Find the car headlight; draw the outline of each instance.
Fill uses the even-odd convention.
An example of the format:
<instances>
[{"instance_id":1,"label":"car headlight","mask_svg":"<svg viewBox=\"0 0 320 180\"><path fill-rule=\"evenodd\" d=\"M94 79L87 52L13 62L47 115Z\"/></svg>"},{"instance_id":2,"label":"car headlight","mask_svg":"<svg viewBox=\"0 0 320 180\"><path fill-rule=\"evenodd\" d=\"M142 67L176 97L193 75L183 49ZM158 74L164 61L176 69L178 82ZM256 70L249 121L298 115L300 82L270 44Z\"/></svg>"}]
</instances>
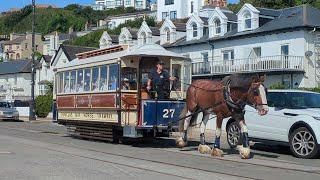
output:
<instances>
[{"instance_id":1,"label":"car headlight","mask_svg":"<svg viewBox=\"0 0 320 180\"><path fill-rule=\"evenodd\" d=\"M320 121L320 117L314 116L313 117L313 118Z\"/></svg>"}]
</instances>

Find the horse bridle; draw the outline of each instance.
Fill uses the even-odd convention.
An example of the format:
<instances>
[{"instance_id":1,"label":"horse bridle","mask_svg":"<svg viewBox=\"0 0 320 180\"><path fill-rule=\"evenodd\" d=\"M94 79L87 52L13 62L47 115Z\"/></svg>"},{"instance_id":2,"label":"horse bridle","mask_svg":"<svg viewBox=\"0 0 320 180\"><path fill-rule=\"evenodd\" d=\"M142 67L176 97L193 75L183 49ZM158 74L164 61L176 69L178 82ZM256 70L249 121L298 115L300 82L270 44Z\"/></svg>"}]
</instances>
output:
<instances>
[{"instance_id":1,"label":"horse bridle","mask_svg":"<svg viewBox=\"0 0 320 180\"><path fill-rule=\"evenodd\" d=\"M267 96L267 89L264 85L263 83L259 82L257 83L252 83L253 85L257 84L259 85L255 88L251 88L250 86L248 93L250 91L252 91L253 95L254 96L258 96L260 95L260 91L259 88L261 84L264 88ZM252 105L256 110L257 106L269 105L268 104L260 103L261 104L252 103L248 101L247 100L247 104L250 105Z\"/></svg>"}]
</instances>

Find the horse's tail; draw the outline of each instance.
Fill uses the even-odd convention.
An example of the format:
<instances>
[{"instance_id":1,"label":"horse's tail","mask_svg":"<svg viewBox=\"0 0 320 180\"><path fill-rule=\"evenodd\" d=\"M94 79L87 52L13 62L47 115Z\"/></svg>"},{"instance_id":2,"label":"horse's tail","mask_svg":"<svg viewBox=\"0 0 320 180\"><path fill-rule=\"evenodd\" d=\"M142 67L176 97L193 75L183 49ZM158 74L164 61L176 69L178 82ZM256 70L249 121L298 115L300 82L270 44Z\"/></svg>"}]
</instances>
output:
<instances>
[{"instance_id":1,"label":"horse's tail","mask_svg":"<svg viewBox=\"0 0 320 180\"><path fill-rule=\"evenodd\" d=\"M187 106L185 106L181 112L179 116L180 121L179 122L179 131L182 132L184 131L184 126L187 112L188 112ZM198 115L198 107L195 112L197 113L193 114L192 114L189 126L194 125L196 123Z\"/></svg>"}]
</instances>

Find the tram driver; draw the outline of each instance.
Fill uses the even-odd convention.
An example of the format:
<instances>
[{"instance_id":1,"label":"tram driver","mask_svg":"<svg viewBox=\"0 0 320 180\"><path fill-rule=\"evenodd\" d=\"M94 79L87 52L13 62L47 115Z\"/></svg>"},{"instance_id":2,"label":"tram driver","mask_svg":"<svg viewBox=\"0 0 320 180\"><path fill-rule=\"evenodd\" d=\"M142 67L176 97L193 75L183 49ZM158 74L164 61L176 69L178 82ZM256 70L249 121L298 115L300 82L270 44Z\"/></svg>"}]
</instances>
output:
<instances>
[{"instance_id":1,"label":"tram driver","mask_svg":"<svg viewBox=\"0 0 320 180\"><path fill-rule=\"evenodd\" d=\"M163 69L164 62L160 60L159 60L156 65L156 69L151 70L151 71L148 77L147 88L152 99L156 98L155 97L155 92L157 95L157 99L169 99L170 95L170 81L174 81L177 79L174 77L170 77L168 72L167 71Z\"/></svg>"}]
</instances>

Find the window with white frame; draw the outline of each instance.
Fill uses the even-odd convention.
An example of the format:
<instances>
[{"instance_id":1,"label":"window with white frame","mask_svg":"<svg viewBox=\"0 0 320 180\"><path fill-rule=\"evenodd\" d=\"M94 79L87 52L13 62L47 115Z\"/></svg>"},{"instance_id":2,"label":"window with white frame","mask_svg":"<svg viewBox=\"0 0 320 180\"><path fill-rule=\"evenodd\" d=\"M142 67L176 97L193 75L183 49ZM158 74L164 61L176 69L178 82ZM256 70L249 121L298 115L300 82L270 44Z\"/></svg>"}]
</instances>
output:
<instances>
[{"instance_id":1,"label":"window with white frame","mask_svg":"<svg viewBox=\"0 0 320 180\"><path fill-rule=\"evenodd\" d=\"M170 43L170 32L169 28L167 28L163 31L165 32L166 42L169 43Z\"/></svg>"},{"instance_id":2,"label":"window with white frame","mask_svg":"<svg viewBox=\"0 0 320 180\"><path fill-rule=\"evenodd\" d=\"M255 58L257 58L261 57L261 47L254 47L252 50L252 56Z\"/></svg>"},{"instance_id":3,"label":"window with white frame","mask_svg":"<svg viewBox=\"0 0 320 180\"><path fill-rule=\"evenodd\" d=\"M224 50L226 51L222 51L223 59L224 63L228 65L233 65L234 55L234 50Z\"/></svg>"},{"instance_id":4,"label":"window with white frame","mask_svg":"<svg viewBox=\"0 0 320 180\"><path fill-rule=\"evenodd\" d=\"M289 54L289 45L287 44L283 45L281 47L281 55L284 56L288 56Z\"/></svg>"},{"instance_id":5,"label":"window with white frame","mask_svg":"<svg viewBox=\"0 0 320 180\"><path fill-rule=\"evenodd\" d=\"M177 11L171 11L170 14L170 19L174 20L177 19Z\"/></svg>"},{"instance_id":6,"label":"window with white frame","mask_svg":"<svg viewBox=\"0 0 320 180\"><path fill-rule=\"evenodd\" d=\"M165 0L165 5L170 5L174 4L174 0Z\"/></svg>"},{"instance_id":7,"label":"window with white frame","mask_svg":"<svg viewBox=\"0 0 320 180\"><path fill-rule=\"evenodd\" d=\"M143 32L141 34L141 40L142 44L146 44L147 38L146 39L146 34L147 33Z\"/></svg>"},{"instance_id":8,"label":"window with white frame","mask_svg":"<svg viewBox=\"0 0 320 180\"><path fill-rule=\"evenodd\" d=\"M136 7L140 7L139 8L143 6L143 2L142 1L138 1L138 0L136 2Z\"/></svg>"},{"instance_id":9,"label":"window with white frame","mask_svg":"<svg viewBox=\"0 0 320 180\"><path fill-rule=\"evenodd\" d=\"M217 18L214 22L214 31L215 35L219 35L221 32L221 21L218 19Z\"/></svg>"},{"instance_id":10,"label":"window with white frame","mask_svg":"<svg viewBox=\"0 0 320 180\"><path fill-rule=\"evenodd\" d=\"M191 1L191 8L190 12L193 13L194 11L194 3L195 2Z\"/></svg>"},{"instance_id":11,"label":"window with white frame","mask_svg":"<svg viewBox=\"0 0 320 180\"><path fill-rule=\"evenodd\" d=\"M125 6L126 5L131 5L131 0L126 0Z\"/></svg>"},{"instance_id":12,"label":"window with white frame","mask_svg":"<svg viewBox=\"0 0 320 180\"><path fill-rule=\"evenodd\" d=\"M48 91L48 86L44 84L40 84L39 87L39 95L45 95Z\"/></svg>"},{"instance_id":13,"label":"window with white frame","mask_svg":"<svg viewBox=\"0 0 320 180\"><path fill-rule=\"evenodd\" d=\"M162 20L165 20L168 16L168 12L162 12Z\"/></svg>"},{"instance_id":14,"label":"window with white frame","mask_svg":"<svg viewBox=\"0 0 320 180\"><path fill-rule=\"evenodd\" d=\"M209 61L208 52L203 52L201 53L203 62L208 62Z\"/></svg>"},{"instance_id":15,"label":"window with white frame","mask_svg":"<svg viewBox=\"0 0 320 180\"><path fill-rule=\"evenodd\" d=\"M250 12L248 11L246 11L243 16L244 24L244 30L251 29L252 25L252 21Z\"/></svg>"},{"instance_id":16,"label":"window with white frame","mask_svg":"<svg viewBox=\"0 0 320 180\"><path fill-rule=\"evenodd\" d=\"M192 26L193 37L197 37L198 36L197 25L196 23L193 23Z\"/></svg>"}]
</instances>

